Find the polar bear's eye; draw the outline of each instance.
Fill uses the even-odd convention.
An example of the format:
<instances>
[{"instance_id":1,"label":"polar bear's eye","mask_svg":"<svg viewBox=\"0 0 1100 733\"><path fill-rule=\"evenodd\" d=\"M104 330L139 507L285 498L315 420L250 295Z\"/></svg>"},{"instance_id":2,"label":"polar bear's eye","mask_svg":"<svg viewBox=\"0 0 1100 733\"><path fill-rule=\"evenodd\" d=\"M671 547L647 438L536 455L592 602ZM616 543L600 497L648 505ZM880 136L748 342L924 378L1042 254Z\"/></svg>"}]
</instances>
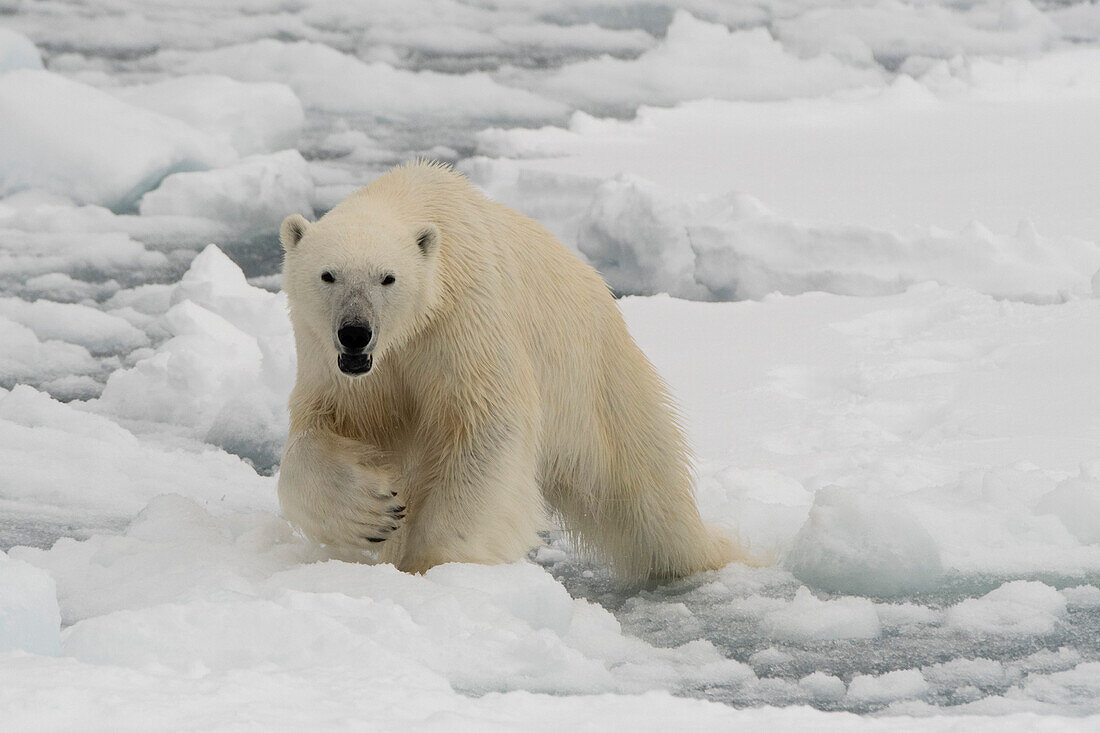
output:
<instances>
[{"instance_id":1,"label":"polar bear's eye","mask_svg":"<svg viewBox=\"0 0 1100 733\"><path fill-rule=\"evenodd\" d=\"M387 285L391 285L395 282L396 278L391 274L387 274L381 279L381 284L385 286Z\"/></svg>"},{"instance_id":2,"label":"polar bear's eye","mask_svg":"<svg viewBox=\"0 0 1100 733\"><path fill-rule=\"evenodd\" d=\"M324 271L321 275L321 280L327 283L331 283L335 282L335 277L332 273L328 271Z\"/></svg>"}]
</instances>

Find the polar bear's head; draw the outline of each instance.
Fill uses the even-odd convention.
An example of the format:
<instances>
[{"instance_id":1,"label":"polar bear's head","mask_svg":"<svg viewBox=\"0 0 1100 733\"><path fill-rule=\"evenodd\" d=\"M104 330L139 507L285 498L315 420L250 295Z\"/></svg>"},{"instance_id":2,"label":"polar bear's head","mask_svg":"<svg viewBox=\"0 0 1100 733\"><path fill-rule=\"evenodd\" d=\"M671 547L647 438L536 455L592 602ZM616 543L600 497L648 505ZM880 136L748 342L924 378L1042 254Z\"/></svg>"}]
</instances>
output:
<instances>
[{"instance_id":1,"label":"polar bear's head","mask_svg":"<svg viewBox=\"0 0 1100 733\"><path fill-rule=\"evenodd\" d=\"M313 224L297 213L284 219L279 236L285 252L282 288L287 292L300 354L303 346L348 377L364 376L387 351L406 341L423 325L436 297L435 272L439 253L440 231L430 222L405 221L382 208L362 204L351 206L344 202Z\"/></svg>"}]
</instances>

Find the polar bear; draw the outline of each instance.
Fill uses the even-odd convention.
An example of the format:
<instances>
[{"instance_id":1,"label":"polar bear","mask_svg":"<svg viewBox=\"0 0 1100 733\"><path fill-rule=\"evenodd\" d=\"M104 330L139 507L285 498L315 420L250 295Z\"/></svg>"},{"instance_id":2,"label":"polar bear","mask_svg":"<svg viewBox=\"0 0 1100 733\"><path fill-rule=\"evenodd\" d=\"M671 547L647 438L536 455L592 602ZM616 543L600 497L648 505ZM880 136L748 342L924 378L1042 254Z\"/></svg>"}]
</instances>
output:
<instances>
[{"instance_id":1,"label":"polar bear","mask_svg":"<svg viewBox=\"0 0 1100 733\"><path fill-rule=\"evenodd\" d=\"M719 567L742 557L733 542L703 524L693 498L690 456L667 388L630 336L613 297L601 277L532 220L486 198L459 173L441 164L418 162L396 168L344 200L313 224L296 214L283 221L284 279L298 355L297 381L290 398L291 426L277 485L284 515L311 539L365 559L364 549L410 573L453 561L493 564L518 560L540 541L537 534L554 511L581 549L602 557L625 582L672 578Z\"/></svg>"}]
</instances>

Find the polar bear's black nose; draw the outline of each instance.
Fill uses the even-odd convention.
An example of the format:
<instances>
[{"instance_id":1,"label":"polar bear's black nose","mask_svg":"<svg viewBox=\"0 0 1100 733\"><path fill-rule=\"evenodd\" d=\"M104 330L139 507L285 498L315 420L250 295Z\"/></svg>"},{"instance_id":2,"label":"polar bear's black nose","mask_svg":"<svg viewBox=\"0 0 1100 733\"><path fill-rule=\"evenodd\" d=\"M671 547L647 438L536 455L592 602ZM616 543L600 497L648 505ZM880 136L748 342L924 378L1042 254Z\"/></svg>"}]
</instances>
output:
<instances>
[{"instance_id":1,"label":"polar bear's black nose","mask_svg":"<svg viewBox=\"0 0 1100 733\"><path fill-rule=\"evenodd\" d=\"M351 351L358 352L365 348L370 342L372 336L372 332L370 327L364 324L348 324L343 326L338 330L337 335L339 341L341 345Z\"/></svg>"}]
</instances>

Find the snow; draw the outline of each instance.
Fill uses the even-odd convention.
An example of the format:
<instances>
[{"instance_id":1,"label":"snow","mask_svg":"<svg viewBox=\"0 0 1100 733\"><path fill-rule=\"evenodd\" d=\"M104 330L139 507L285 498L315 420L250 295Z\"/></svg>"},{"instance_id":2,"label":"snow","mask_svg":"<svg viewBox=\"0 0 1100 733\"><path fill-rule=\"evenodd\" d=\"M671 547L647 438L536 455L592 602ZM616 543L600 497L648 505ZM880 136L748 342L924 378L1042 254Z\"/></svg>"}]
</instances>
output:
<instances>
[{"instance_id":1,"label":"snow","mask_svg":"<svg viewBox=\"0 0 1100 733\"><path fill-rule=\"evenodd\" d=\"M1100 115L1100 14L1094 4L1018 0L723 3L719 0L303 2L17 2L4 12L0 56L0 719L16 730L457 730L668 729L1081 730L1100 724L1100 397L1094 380L1100 357L1100 152L1091 122ZM329 558L280 518L275 487L296 365L275 228L292 211L313 218L391 165L419 155L452 161L490 195L537 219L607 277L633 336L670 385L696 456L697 496L703 516L747 545L763 567L732 566L660 586L622 588L551 524L529 559L500 567L445 565L420 576Z\"/></svg>"}]
</instances>

